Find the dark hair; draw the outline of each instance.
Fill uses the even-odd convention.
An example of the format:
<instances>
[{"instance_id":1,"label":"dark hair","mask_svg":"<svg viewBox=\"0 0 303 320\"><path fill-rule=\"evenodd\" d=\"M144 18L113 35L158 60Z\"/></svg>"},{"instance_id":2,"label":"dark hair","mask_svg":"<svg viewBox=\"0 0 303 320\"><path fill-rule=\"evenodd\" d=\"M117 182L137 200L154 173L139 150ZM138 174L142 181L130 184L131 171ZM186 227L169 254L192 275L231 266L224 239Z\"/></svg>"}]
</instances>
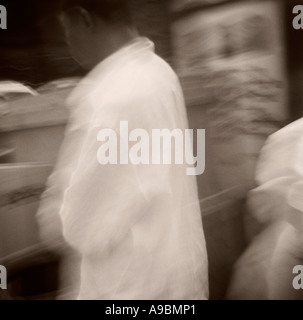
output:
<instances>
[{"instance_id":1,"label":"dark hair","mask_svg":"<svg viewBox=\"0 0 303 320\"><path fill-rule=\"evenodd\" d=\"M131 0L62 0L60 8L61 12L66 11L72 9L76 7L81 7L98 17L105 21L110 23L121 24L132 24L131 4Z\"/></svg>"}]
</instances>

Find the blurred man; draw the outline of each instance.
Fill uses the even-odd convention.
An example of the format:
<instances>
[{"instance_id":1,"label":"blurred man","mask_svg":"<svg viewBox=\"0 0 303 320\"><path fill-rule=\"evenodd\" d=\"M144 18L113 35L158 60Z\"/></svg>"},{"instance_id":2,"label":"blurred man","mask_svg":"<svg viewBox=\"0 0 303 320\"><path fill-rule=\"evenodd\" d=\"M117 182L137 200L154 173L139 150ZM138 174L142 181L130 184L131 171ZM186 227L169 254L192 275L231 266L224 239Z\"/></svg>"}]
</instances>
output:
<instances>
[{"instance_id":1,"label":"blurred man","mask_svg":"<svg viewBox=\"0 0 303 320\"><path fill-rule=\"evenodd\" d=\"M186 129L188 125L183 96L177 77L168 65L154 53L154 44L147 39L139 37L132 24L128 1L122 0L72 0L63 2L62 20L73 57L86 69L91 71L72 94L68 101L71 116L57 165L48 182L48 189L45 193L37 216L41 229L41 237L55 248L62 247L61 227L66 242L79 253L81 261L81 269L79 299L208 299L208 264L195 177L186 175L184 165L144 165L122 164L102 166L96 159L100 143L96 140L101 129L111 129L119 134L120 121L128 121L129 131L141 128L151 133L153 129Z\"/></svg>"},{"instance_id":2,"label":"blurred man","mask_svg":"<svg viewBox=\"0 0 303 320\"><path fill-rule=\"evenodd\" d=\"M303 118L294 122L270 136L261 152L256 173L257 187L248 194L248 206L250 217L247 227L252 240L246 251L236 264L228 296L231 299L265 299L270 300L303 299L303 290L296 290L293 286L294 275L293 270L295 266L303 264L303 134Z\"/></svg>"}]
</instances>

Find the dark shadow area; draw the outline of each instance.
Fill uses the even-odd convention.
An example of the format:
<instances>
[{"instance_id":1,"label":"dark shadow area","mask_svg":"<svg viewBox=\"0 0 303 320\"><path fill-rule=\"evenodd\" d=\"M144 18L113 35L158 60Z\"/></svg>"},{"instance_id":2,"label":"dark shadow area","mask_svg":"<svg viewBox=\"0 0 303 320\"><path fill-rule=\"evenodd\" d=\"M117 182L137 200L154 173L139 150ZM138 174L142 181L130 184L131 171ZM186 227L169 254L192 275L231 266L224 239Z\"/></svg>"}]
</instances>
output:
<instances>
[{"instance_id":1,"label":"dark shadow area","mask_svg":"<svg viewBox=\"0 0 303 320\"><path fill-rule=\"evenodd\" d=\"M295 16L296 16L293 12L293 8L297 5L303 5L303 1L297 0L284 0L285 12L285 20L286 42L287 64L289 83L289 108L290 112L291 120L295 120L303 116L303 49L303 29L297 30L293 28L292 22Z\"/></svg>"}]
</instances>

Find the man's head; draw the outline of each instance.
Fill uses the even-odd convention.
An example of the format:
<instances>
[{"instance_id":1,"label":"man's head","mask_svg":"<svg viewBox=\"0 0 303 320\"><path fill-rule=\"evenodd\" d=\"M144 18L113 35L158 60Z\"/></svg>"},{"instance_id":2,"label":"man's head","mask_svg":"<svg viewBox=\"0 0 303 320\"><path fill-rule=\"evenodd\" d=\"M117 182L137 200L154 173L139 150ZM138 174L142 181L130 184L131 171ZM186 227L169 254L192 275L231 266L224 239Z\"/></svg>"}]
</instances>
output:
<instances>
[{"instance_id":1,"label":"man's head","mask_svg":"<svg viewBox=\"0 0 303 320\"><path fill-rule=\"evenodd\" d=\"M93 68L96 64L116 50L133 37L135 33L132 27L130 4L130 0L62 0L60 11L67 42L71 50L71 54L78 63L87 69Z\"/></svg>"}]
</instances>

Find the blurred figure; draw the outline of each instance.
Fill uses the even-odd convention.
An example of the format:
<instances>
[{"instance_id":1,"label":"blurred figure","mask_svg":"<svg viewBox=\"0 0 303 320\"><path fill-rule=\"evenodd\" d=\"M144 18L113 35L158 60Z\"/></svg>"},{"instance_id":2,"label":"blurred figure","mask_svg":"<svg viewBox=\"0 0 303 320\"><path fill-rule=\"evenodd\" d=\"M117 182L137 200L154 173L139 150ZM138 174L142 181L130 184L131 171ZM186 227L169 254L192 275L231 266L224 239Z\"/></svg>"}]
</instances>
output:
<instances>
[{"instance_id":1,"label":"blurred figure","mask_svg":"<svg viewBox=\"0 0 303 320\"><path fill-rule=\"evenodd\" d=\"M303 265L303 134L303 118L276 132L269 138L261 154L256 174L257 188L251 191L248 197L248 208L250 216L247 227L249 237L253 239L250 245L235 267L234 275L228 295L228 299L303 299L302 290L296 291L291 284L294 277L293 268L297 265Z\"/></svg>"},{"instance_id":2,"label":"blurred figure","mask_svg":"<svg viewBox=\"0 0 303 320\"><path fill-rule=\"evenodd\" d=\"M182 92L176 75L166 63L154 53L154 44L147 39L139 37L131 22L128 0L69 0L63 2L62 20L73 57L86 69L91 71L69 98L70 120L57 165L48 182L48 188L43 197L37 217L40 225L42 239L55 250L61 249L65 257L67 251L62 244L65 240L76 252L74 260L70 259L61 276L63 282L74 283L74 288L77 292L77 259L81 260L80 285L77 299L208 299L208 263L195 176L187 176L183 165L100 165L97 160L98 145L97 138L99 130L109 128L117 132L121 121L128 121L130 131L140 128L150 132L154 129L184 129L188 127L186 111ZM74 270L74 276L69 272Z\"/></svg>"}]
</instances>

